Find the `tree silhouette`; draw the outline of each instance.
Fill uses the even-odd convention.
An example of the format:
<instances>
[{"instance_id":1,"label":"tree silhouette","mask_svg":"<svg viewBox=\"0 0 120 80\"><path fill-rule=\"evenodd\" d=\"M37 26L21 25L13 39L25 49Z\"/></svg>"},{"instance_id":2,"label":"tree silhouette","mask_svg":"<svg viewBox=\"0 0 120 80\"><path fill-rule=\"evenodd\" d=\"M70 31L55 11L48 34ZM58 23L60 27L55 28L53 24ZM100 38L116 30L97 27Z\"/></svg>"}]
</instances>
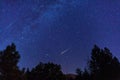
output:
<instances>
[{"instance_id":1,"label":"tree silhouette","mask_svg":"<svg viewBox=\"0 0 120 80\"><path fill-rule=\"evenodd\" d=\"M18 68L17 63L19 62L20 56L18 52L17 50L16 52L16 47L12 42L12 44L7 46L5 50L1 51L0 52L0 79L3 80L20 80L21 78L20 73L21 75L21 73Z\"/></svg>"},{"instance_id":2,"label":"tree silhouette","mask_svg":"<svg viewBox=\"0 0 120 80\"><path fill-rule=\"evenodd\" d=\"M74 80L84 80L82 79L83 75L82 77L83 73L82 70L78 68L76 70L77 76L76 74L76 79Z\"/></svg>"},{"instance_id":3,"label":"tree silhouette","mask_svg":"<svg viewBox=\"0 0 120 80\"><path fill-rule=\"evenodd\" d=\"M115 57L113 57L113 56L108 48L101 49L97 46L95 45L93 49L92 48L91 58L89 62L89 68L91 72L92 80L110 80L114 79L119 75L120 71L120 64L117 58Z\"/></svg>"},{"instance_id":4,"label":"tree silhouette","mask_svg":"<svg viewBox=\"0 0 120 80\"><path fill-rule=\"evenodd\" d=\"M90 78L91 80L90 75L87 69L84 69L84 71L81 71L79 68L77 69L76 70L77 75L75 80L90 80Z\"/></svg>"},{"instance_id":5,"label":"tree silhouette","mask_svg":"<svg viewBox=\"0 0 120 80\"><path fill-rule=\"evenodd\" d=\"M61 70L61 69L60 65L55 64L51 63L39 63L36 67L32 69L31 74L31 78L32 76L31 80L64 80L65 77L64 76Z\"/></svg>"},{"instance_id":6,"label":"tree silhouette","mask_svg":"<svg viewBox=\"0 0 120 80\"><path fill-rule=\"evenodd\" d=\"M90 74L87 69L84 69L84 71L82 75L82 79L85 80L91 80L91 78Z\"/></svg>"}]
</instances>

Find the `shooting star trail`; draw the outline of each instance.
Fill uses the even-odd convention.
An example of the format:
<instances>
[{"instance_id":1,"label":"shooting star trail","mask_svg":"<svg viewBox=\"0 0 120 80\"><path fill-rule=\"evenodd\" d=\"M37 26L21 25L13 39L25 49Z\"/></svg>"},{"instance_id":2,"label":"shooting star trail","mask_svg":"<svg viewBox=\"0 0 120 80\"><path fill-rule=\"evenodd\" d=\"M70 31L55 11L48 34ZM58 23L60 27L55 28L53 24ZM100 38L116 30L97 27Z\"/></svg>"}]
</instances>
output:
<instances>
[{"instance_id":1,"label":"shooting star trail","mask_svg":"<svg viewBox=\"0 0 120 80\"><path fill-rule=\"evenodd\" d=\"M59 54L62 55L63 55L70 50L69 48L64 50Z\"/></svg>"},{"instance_id":2,"label":"shooting star trail","mask_svg":"<svg viewBox=\"0 0 120 80\"><path fill-rule=\"evenodd\" d=\"M10 28L12 26L18 21L16 20L12 22L7 26L6 25L6 29L5 30Z\"/></svg>"}]
</instances>

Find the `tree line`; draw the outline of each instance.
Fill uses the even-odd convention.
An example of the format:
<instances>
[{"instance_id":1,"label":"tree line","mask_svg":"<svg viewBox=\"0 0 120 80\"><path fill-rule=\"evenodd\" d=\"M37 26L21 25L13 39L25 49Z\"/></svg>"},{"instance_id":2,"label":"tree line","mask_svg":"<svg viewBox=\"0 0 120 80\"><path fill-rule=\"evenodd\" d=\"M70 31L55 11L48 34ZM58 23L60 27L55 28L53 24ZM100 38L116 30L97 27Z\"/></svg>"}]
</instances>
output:
<instances>
[{"instance_id":1,"label":"tree line","mask_svg":"<svg viewBox=\"0 0 120 80\"><path fill-rule=\"evenodd\" d=\"M17 65L20 59L20 55L18 51L17 52L16 47L14 43L11 43L13 44L7 46L5 50L0 51L0 80L119 80L120 78L120 63L117 57L113 56L109 49L105 47L104 49L99 48L97 45L94 45L93 50L92 48L90 59L88 61L87 67L83 70L82 70L79 68L76 69L76 73L74 78L71 76L68 77L68 76L64 74L61 70L61 66L57 64L51 63L53 62L43 63L41 62L33 68L31 70L28 68L19 69L19 66ZM79 62L78 64L80 64Z\"/></svg>"}]
</instances>

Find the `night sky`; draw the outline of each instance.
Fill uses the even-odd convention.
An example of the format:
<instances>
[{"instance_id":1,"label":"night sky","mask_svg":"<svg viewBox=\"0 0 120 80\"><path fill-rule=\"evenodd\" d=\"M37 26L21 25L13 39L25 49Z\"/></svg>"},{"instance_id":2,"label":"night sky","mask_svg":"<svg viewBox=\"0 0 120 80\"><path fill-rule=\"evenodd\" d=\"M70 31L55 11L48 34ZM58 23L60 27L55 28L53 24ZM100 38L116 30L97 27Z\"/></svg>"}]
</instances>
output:
<instances>
[{"instance_id":1,"label":"night sky","mask_svg":"<svg viewBox=\"0 0 120 80\"><path fill-rule=\"evenodd\" d=\"M21 58L19 64L20 68L24 67L28 67L31 68L38 64L40 61L43 62L53 62L59 64L61 64L63 73L74 73L77 67L81 68L85 67L90 55L92 49L94 44L96 44L100 47L102 48L104 47L108 47L115 56L120 59L120 26L120 0L0 0L0 50L4 50L7 45L12 43L13 42L15 43L19 52L21 56Z\"/></svg>"}]
</instances>

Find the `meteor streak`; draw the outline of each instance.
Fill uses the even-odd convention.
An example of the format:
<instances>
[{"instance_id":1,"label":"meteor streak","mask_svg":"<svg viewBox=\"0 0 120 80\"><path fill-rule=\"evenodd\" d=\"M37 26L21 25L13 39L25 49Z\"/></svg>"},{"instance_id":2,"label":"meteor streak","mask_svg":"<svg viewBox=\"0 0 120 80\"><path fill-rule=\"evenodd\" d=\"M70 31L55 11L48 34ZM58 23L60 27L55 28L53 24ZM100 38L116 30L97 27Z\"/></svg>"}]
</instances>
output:
<instances>
[{"instance_id":1,"label":"meteor streak","mask_svg":"<svg viewBox=\"0 0 120 80\"><path fill-rule=\"evenodd\" d=\"M71 49L66 49L64 50L59 54L63 55Z\"/></svg>"}]
</instances>

